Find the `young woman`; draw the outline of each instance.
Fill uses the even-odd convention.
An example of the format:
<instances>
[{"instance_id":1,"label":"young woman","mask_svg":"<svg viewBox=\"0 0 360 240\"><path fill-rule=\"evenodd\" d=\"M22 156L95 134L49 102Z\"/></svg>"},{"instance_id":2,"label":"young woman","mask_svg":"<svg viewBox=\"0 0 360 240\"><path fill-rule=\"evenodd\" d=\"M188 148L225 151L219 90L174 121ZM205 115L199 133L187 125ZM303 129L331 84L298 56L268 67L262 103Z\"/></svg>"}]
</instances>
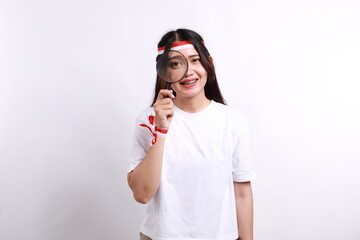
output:
<instances>
[{"instance_id":1,"label":"young woman","mask_svg":"<svg viewBox=\"0 0 360 240\"><path fill-rule=\"evenodd\" d=\"M188 71L182 80L171 85L172 90L166 89L166 84L159 76L157 77L153 104L139 115L136 122L135 133L128 176L128 182L136 201L148 204L147 212L140 230L141 240L233 240L238 238L242 240L253 240L253 201L251 185L250 181L256 177L250 160L247 123L243 117L234 109L226 105L219 88L212 59L204 44L202 37L194 31L186 29L178 29L164 35L158 45L159 54L169 54L169 51L175 49L184 55L188 63Z\"/></svg>"}]
</instances>

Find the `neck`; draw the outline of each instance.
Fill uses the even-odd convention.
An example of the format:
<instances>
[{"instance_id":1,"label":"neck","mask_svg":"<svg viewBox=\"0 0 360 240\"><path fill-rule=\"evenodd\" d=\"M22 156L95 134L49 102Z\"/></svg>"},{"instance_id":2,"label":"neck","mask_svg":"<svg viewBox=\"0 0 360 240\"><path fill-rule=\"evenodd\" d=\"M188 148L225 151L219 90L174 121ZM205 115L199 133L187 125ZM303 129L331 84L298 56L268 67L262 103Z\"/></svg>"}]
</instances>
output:
<instances>
[{"instance_id":1,"label":"neck","mask_svg":"<svg viewBox=\"0 0 360 240\"><path fill-rule=\"evenodd\" d=\"M174 100L175 105L183 111L186 112L190 113L194 113L199 112L204 109L210 104L211 100L208 99L204 96L197 96L199 97L187 98L176 97Z\"/></svg>"}]
</instances>

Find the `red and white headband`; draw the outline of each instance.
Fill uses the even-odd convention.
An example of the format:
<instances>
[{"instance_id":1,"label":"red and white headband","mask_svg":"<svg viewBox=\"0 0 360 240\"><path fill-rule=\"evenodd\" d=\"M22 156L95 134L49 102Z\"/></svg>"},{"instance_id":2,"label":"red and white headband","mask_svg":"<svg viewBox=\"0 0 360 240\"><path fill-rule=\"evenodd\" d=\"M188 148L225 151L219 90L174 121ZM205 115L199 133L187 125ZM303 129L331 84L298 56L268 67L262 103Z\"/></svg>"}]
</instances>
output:
<instances>
[{"instance_id":1,"label":"red and white headband","mask_svg":"<svg viewBox=\"0 0 360 240\"><path fill-rule=\"evenodd\" d=\"M188 41L182 41L180 42L176 42L172 44L170 50L179 50L189 48L194 48L194 46L192 42ZM165 47L164 45L163 47L159 47L158 50L158 55L160 55L164 53ZM204 44L203 40L202 43Z\"/></svg>"}]
</instances>

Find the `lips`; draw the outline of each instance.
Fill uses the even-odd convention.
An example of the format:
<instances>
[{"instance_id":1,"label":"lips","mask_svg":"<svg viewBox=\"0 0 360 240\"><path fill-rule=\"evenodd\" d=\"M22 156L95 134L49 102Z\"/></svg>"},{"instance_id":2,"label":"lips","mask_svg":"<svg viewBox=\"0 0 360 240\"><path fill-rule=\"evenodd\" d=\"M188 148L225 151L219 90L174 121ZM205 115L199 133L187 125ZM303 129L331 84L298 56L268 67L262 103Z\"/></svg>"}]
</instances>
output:
<instances>
[{"instance_id":1,"label":"lips","mask_svg":"<svg viewBox=\"0 0 360 240\"><path fill-rule=\"evenodd\" d=\"M198 81L198 79L196 78L192 78L194 79L187 79L180 82L181 85L190 85Z\"/></svg>"}]
</instances>

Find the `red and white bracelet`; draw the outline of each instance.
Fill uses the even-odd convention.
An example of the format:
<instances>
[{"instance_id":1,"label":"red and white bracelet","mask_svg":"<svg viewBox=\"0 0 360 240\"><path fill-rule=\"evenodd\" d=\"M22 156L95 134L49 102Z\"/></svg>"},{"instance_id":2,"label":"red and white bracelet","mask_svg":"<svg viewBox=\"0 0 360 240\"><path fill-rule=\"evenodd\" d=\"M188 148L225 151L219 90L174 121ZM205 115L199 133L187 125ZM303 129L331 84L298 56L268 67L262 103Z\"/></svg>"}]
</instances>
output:
<instances>
[{"instance_id":1,"label":"red and white bracelet","mask_svg":"<svg viewBox=\"0 0 360 240\"><path fill-rule=\"evenodd\" d=\"M168 130L159 129L156 125L155 127L155 131L158 136L160 136L165 137L168 131Z\"/></svg>"}]
</instances>

